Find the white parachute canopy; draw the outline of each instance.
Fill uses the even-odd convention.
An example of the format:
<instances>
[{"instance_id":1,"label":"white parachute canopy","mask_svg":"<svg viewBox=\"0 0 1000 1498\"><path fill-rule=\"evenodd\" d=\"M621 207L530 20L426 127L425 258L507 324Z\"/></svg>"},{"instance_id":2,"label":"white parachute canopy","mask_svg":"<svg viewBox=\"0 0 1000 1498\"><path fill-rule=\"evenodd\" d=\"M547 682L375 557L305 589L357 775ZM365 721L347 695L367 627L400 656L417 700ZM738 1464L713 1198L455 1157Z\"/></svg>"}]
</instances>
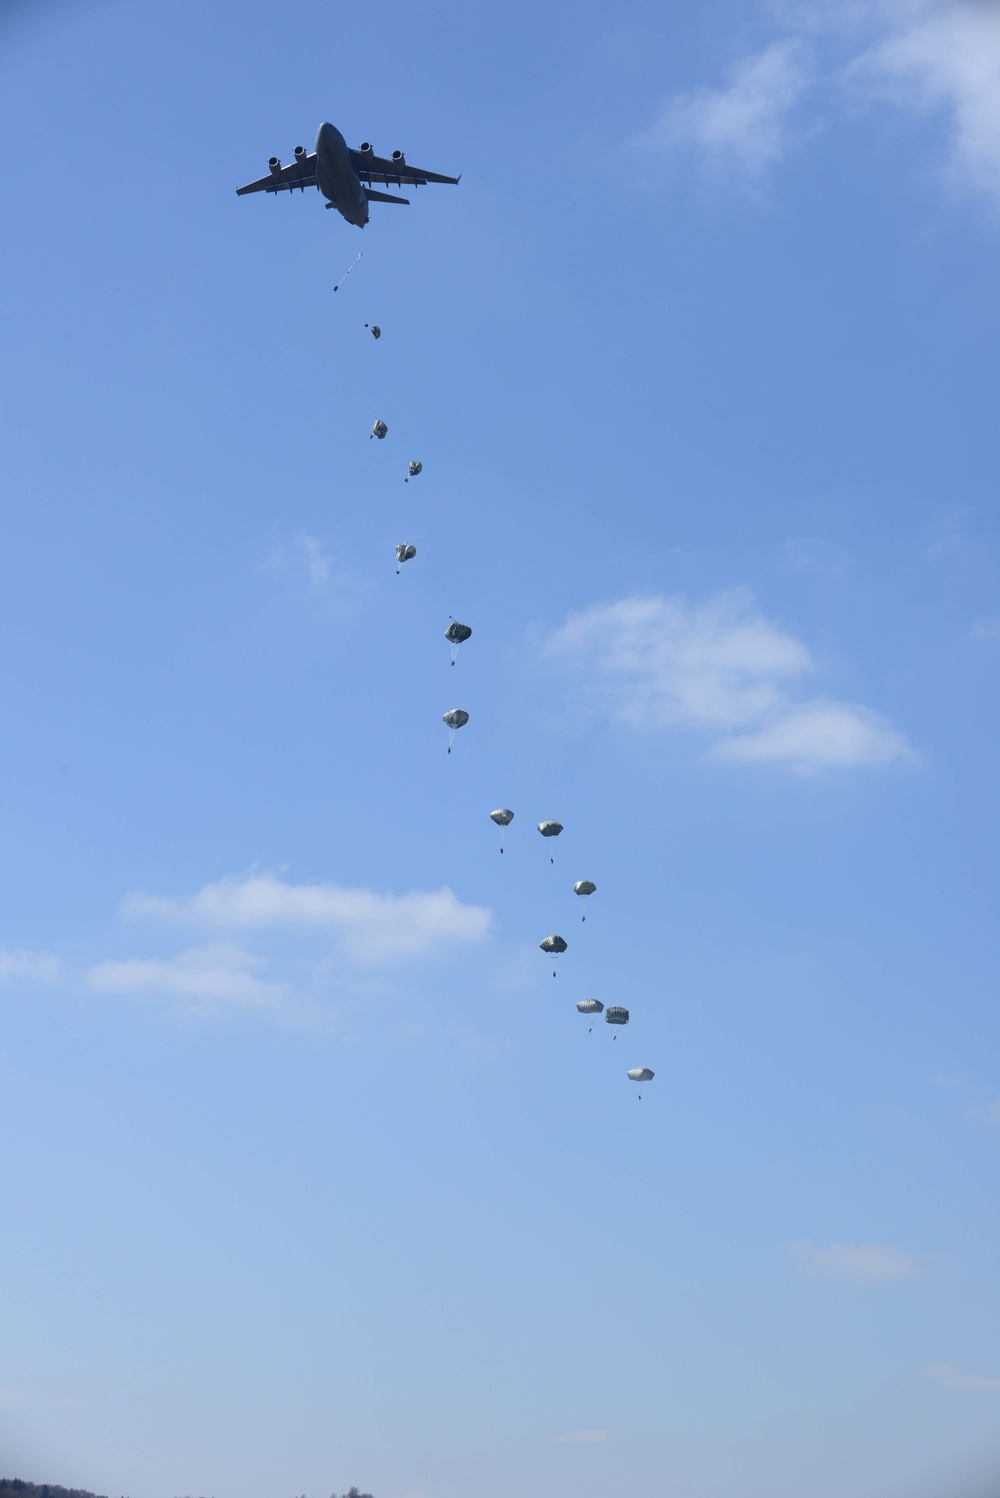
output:
<instances>
[{"instance_id":1,"label":"white parachute canopy","mask_svg":"<svg viewBox=\"0 0 1000 1498\"><path fill-rule=\"evenodd\" d=\"M591 1034L593 1027L593 1017L603 1012L604 1007L603 1003L593 998L587 998L576 1002L576 1007L579 1012L590 1017L591 1021L587 1032Z\"/></svg>"},{"instance_id":2,"label":"white parachute canopy","mask_svg":"<svg viewBox=\"0 0 1000 1498\"><path fill-rule=\"evenodd\" d=\"M551 934L542 940L539 944L540 948L546 953L555 957L567 950L568 943L558 934ZM556 972L553 968L553 977L556 977Z\"/></svg>"},{"instance_id":3,"label":"white parachute canopy","mask_svg":"<svg viewBox=\"0 0 1000 1498\"><path fill-rule=\"evenodd\" d=\"M398 543L395 549L395 553L397 561L397 567L396 571L398 576L400 571L400 564L414 558L416 554L416 547L408 543Z\"/></svg>"},{"instance_id":4,"label":"white parachute canopy","mask_svg":"<svg viewBox=\"0 0 1000 1498\"><path fill-rule=\"evenodd\" d=\"M563 825L557 821L549 819L550 820L544 820L537 824L538 830L543 837L548 838L557 836L563 831ZM554 863L554 858L550 858L550 863Z\"/></svg>"},{"instance_id":5,"label":"white parachute canopy","mask_svg":"<svg viewBox=\"0 0 1000 1498\"><path fill-rule=\"evenodd\" d=\"M654 1072L650 1069L646 1067L630 1069L627 1073L628 1078L633 1082L640 1084L650 1081L654 1078ZM640 1100L642 1095L640 1090L638 1096Z\"/></svg>"},{"instance_id":6,"label":"white parachute canopy","mask_svg":"<svg viewBox=\"0 0 1000 1498\"><path fill-rule=\"evenodd\" d=\"M574 883L573 888L574 892L579 896L588 896L596 892L596 886L591 880L581 880ZM586 922L586 914L583 914L582 921Z\"/></svg>"},{"instance_id":7,"label":"white parachute canopy","mask_svg":"<svg viewBox=\"0 0 1000 1498\"><path fill-rule=\"evenodd\" d=\"M388 429L387 425L382 419L377 419L372 426L370 436L370 441L372 437L382 440L386 436Z\"/></svg>"},{"instance_id":8,"label":"white parachute canopy","mask_svg":"<svg viewBox=\"0 0 1000 1498\"><path fill-rule=\"evenodd\" d=\"M442 715L442 721L449 727L450 733L448 751L450 755L455 732L469 721L469 715L465 710L455 708Z\"/></svg>"},{"instance_id":9,"label":"white parachute canopy","mask_svg":"<svg viewBox=\"0 0 1000 1498\"><path fill-rule=\"evenodd\" d=\"M503 842L505 829L510 824L514 817L514 812L508 808L498 808L490 813L490 818L497 824L501 831L500 844L500 852L503 853Z\"/></svg>"}]
</instances>

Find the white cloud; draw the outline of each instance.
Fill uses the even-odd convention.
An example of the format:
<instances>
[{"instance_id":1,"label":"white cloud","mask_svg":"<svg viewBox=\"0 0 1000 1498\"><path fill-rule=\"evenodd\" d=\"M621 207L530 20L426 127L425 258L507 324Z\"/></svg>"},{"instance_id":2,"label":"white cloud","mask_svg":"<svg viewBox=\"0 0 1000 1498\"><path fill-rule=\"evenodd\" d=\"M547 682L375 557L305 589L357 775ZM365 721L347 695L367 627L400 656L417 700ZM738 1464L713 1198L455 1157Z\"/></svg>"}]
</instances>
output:
<instances>
[{"instance_id":1,"label":"white cloud","mask_svg":"<svg viewBox=\"0 0 1000 1498\"><path fill-rule=\"evenodd\" d=\"M655 125L640 141L658 150L693 149L710 169L737 175L750 183L757 182L786 152L795 140L789 121L790 114L809 85L813 73L810 50L801 39L792 37L775 41L760 52L743 59L730 70L728 83L722 88L697 87L669 99Z\"/></svg>"},{"instance_id":2,"label":"white cloud","mask_svg":"<svg viewBox=\"0 0 1000 1498\"><path fill-rule=\"evenodd\" d=\"M847 116L858 103L883 103L913 115L937 116L944 123L947 172L953 187L980 193L1000 207L1000 6L993 0L787 0L770 6L790 32L734 66L724 87L694 87L669 99L642 143L663 151L694 150L709 171L729 173L751 186L818 125L820 113L797 110L807 93L822 94L824 116Z\"/></svg>"},{"instance_id":3,"label":"white cloud","mask_svg":"<svg viewBox=\"0 0 1000 1498\"><path fill-rule=\"evenodd\" d=\"M971 638L982 641L993 642L1000 640L1000 615L978 621L972 626L970 633Z\"/></svg>"},{"instance_id":4,"label":"white cloud","mask_svg":"<svg viewBox=\"0 0 1000 1498\"><path fill-rule=\"evenodd\" d=\"M265 960L250 953L236 943L221 942L189 948L168 959L149 959L137 958L99 963L86 973L89 986L100 992L131 994L155 993L188 1000L195 1004L220 1003L259 1008L280 1005L288 998L290 990L286 983L263 980L254 974L266 965Z\"/></svg>"},{"instance_id":5,"label":"white cloud","mask_svg":"<svg viewBox=\"0 0 1000 1498\"><path fill-rule=\"evenodd\" d=\"M603 1429L583 1430L565 1432L556 1437L556 1444L576 1447L593 1445L605 1442L608 1438L608 1431Z\"/></svg>"},{"instance_id":6,"label":"white cloud","mask_svg":"<svg viewBox=\"0 0 1000 1498\"><path fill-rule=\"evenodd\" d=\"M880 715L860 705L823 699L795 699L793 689L815 668L808 649L784 629L764 618L748 590L735 590L695 606L678 597L633 597L572 615L546 644L545 653L580 667L586 673L592 694L618 719L638 731L702 730L716 737L709 757L729 761L781 763L803 772L824 768L883 763L908 754L906 742Z\"/></svg>"},{"instance_id":7,"label":"white cloud","mask_svg":"<svg viewBox=\"0 0 1000 1498\"><path fill-rule=\"evenodd\" d=\"M820 699L791 707L773 723L752 733L733 736L713 746L710 752L711 758L736 762L784 762L801 773L823 767L841 767L882 764L908 755L909 749L904 736L895 731L882 715L859 705Z\"/></svg>"},{"instance_id":8,"label":"white cloud","mask_svg":"<svg viewBox=\"0 0 1000 1498\"><path fill-rule=\"evenodd\" d=\"M977 1375L961 1373L954 1365L929 1365L924 1370L925 1374L939 1383L941 1387L970 1390L1000 1394L1000 1378L988 1378Z\"/></svg>"},{"instance_id":9,"label":"white cloud","mask_svg":"<svg viewBox=\"0 0 1000 1498\"><path fill-rule=\"evenodd\" d=\"M329 582L331 571L331 562L318 538L311 536L303 531L298 531L294 538L295 544L299 549L300 558L311 586L315 588L321 588Z\"/></svg>"},{"instance_id":10,"label":"white cloud","mask_svg":"<svg viewBox=\"0 0 1000 1498\"><path fill-rule=\"evenodd\" d=\"M324 883L294 885L267 873L224 879L207 885L190 897L179 899L133 893L123 903L122 912L129 917L143 917L216 930L310 929L334 935L344 953L359 964L376 965L422 956L444 947L483 940L489 933L493 917L487 907L462 904L450 889L394 895Z\"/></svg>"},{"instance_id":11,"label":"white cloud","mask_svg":"<svg viewBox=\"0 0 1000 1498\"><path fill-rule=\"evenodd\" d=\"M888 26L885 36L853 61L847 75L851 84L873 97L925 112L942 111L947 119L950 172L954 184L981 192L1000 205L1000 8L991 0L885 0L882 9Z\"/></svg>"},{"instance_id":12,"label":"white cloud","mask_svg":"<svg viewBox=\"0 0 1000 1498\"><path fill-rule=\"evenodd\" d=\"M61 975L61 964L59 959L53 955L25 950L0 949L0 983L15 977L46 982L56 981Z\"/></svg>"},{"instance_id":13,"label":"white cloud","mask_svg":"<svg viewBox=\"0 0 1000 1498\"><path fill-rule=\"evenodd\" d=\"M805 1241L794 1245L793 1253L803 1268L814 1274L824 1277L873 1283L887 1283L913 1277L918 1273L918 1264L908 1253L891 1246L871 1244L866 1245L834 1244L821 1247Z\"/></svg>"}]
</instances>

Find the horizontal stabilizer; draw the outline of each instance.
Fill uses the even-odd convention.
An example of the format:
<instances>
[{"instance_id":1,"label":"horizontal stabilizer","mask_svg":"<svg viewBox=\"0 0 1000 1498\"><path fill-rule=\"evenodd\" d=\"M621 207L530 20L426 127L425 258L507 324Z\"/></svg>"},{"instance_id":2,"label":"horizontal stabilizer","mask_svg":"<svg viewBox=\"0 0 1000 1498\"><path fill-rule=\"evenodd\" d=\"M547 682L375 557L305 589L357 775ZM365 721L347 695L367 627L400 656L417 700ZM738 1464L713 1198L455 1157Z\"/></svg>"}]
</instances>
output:
<instances>
[{"instance_id":1,"label":"horizontal stabilizer","mask_svg":"<svg viewBox=\"0 0 1000 1498\"><path fill-rule=\"evenodd\" d=\"M366 198L370 201L409 205L409 200L403 198L395 195L380 192L370 188L363 188Z\"/></svg>"}]
</instances>

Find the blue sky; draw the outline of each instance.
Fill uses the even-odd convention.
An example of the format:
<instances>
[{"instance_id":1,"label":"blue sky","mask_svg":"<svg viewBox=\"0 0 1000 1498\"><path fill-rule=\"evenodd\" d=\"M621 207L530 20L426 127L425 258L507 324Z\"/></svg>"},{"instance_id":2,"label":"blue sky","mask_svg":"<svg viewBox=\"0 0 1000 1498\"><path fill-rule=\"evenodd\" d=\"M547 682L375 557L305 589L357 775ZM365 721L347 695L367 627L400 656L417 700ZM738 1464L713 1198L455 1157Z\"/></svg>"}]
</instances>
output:
<instances>
[{"instance_id":1,"label":"blue sky","mask_svg":"<svg viewBox=\"0 0 1000 1498\"><path fill-rule=\"evenodd\" d=\"M380 1497L919 1498L970 1493L1000 1465L996 1171L1000 1137L995 903L997 818L996 260L1000 235L1000 14L976 0L749 4L350 8L64 2L8 8L0 27L0 103L7 154L3 438L0 1036L4 1221L0 1244L0 1470L135 1498L320 1498L356 1483ZM405 216L376 208L363 235L308 196L237 199L234 192L326 120L463 182L417 193ZM590 995L632 1011L618 1040L573 1009ZM474 628L453 670L443 633L452 614ZM556 979L536 943L554 930L570 942ZM514 808L502 859L489 810ZM469 711L449 758L442 712ZM656 1070L637 1103L627 1067ZM405 539L418 551L397 578L392 552ZM552 846L533 827L550 816L566 828ZM598 884L581 923L576 879Z\"/></svg>"}]
</instances>

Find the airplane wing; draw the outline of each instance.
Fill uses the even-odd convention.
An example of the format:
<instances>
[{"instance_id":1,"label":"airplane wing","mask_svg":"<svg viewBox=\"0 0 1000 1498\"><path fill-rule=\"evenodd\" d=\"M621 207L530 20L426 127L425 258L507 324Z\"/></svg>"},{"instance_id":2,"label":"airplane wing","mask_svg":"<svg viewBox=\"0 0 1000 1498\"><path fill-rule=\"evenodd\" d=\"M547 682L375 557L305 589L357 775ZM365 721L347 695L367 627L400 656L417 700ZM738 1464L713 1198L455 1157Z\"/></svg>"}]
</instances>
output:
<instances>
[{"instance_id":1,"label":"airplane wing","mask_svg":"<svg viewBox=\"0 0 1000 1498\"><path fill-rule=\"evenodd\" d=\"M368 188L363 188L366 197L369 202L373 201L400 204L409 206L410 201L395 194L387 194ZM338 206L332 202L327 202L325 206L329 209Z\"/></svg>"},{"instance_id":2,"label":"airplane wing","mask_svg":"<svg viewBox=\"0 0 1000 1498\"><path fill-rule=\"evenodd\" d=\"M266 176L237 189L237 196L259 191L277 192L317 185L315 171L316 152L313 152L284 166L278 166Z\"/></svg>"},{"instance_id":3,"label":"airplane wing","mask_svg":"<svg viewBox=\"0 0 1000 1498\"><path fill-rule=\"evenodd\" d=\"M367 187L363 189L368 200L369 201L392 203L397 203L409 205L409 200L394 194L383 193Z\"/></svg>"},{"instance_id":4,"label":"airplane wing","mask_svg":"<svg viewBox=\"0 0 1000 1498\"><path fill-rule=\"evenodd\" d=\"M403 162L397 162L351 149L350 154L352 164L360 179L367 183L377 182L402 186L415 186L433 183L457 184L460 179L426 171Z\"/></svg>"}]
</instances>

